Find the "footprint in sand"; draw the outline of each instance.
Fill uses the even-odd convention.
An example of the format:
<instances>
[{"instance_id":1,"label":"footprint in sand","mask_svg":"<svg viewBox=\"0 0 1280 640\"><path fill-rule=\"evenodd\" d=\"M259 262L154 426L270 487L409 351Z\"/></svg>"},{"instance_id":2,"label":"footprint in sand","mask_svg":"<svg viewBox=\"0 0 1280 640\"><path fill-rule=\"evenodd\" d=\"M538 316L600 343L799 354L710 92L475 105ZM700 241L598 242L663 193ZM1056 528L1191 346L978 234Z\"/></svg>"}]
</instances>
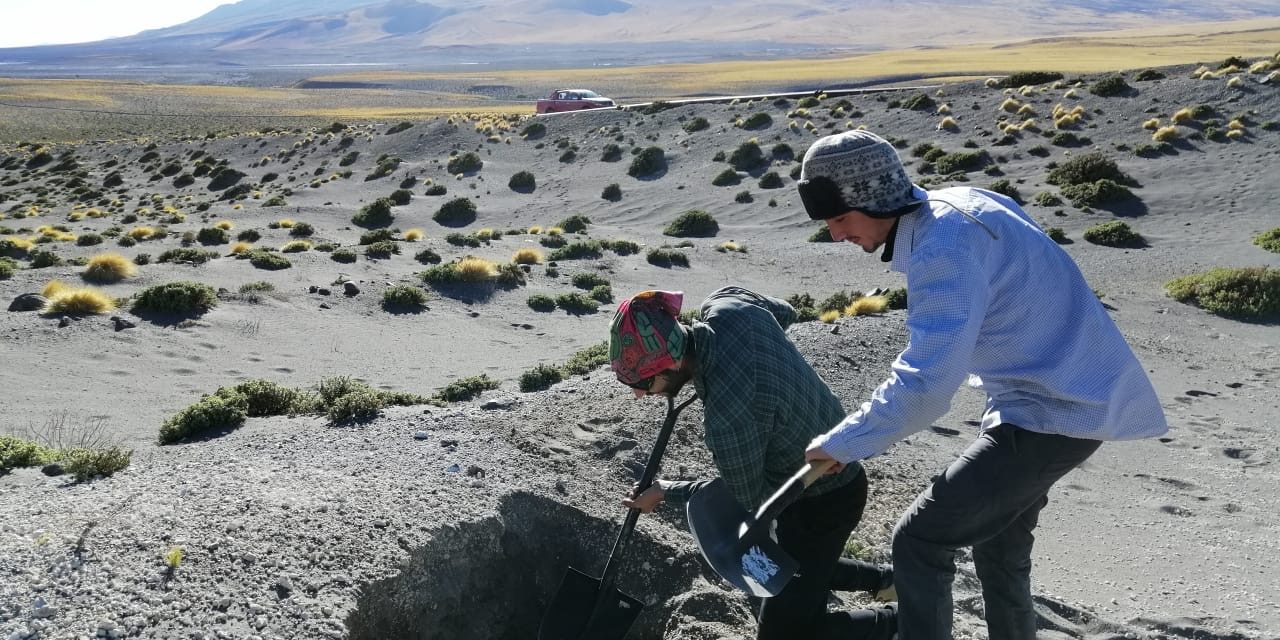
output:
<instances>
[{"instance_id":1,"label":"footprint in sand","mask_svg":"<svg viewBox=\"0 0 1280 640\"><path fill-rule=\"evenodd\" d=\"M186 376L194 375L198 372L192 369L181 368L171 370L171 372L177 375L181 375Z\"/></svg>"},{"instance_id":2,"label":"footprint in sand","mask_svg":"<svg viewBox=\"0 0 1280 640\"><path fill-rule=\"evenodd\" d=\"M277 367L272 370L279 373L289 374L294 373L294 369L286 367Z\"/></svg>"},{"instance_id":3,"label":"footprint in sand","mask_svg":"<svg viewBox=\"0 0 1280 640\"><path fill-rule=\"evenodd\" d=\"M1194 516L1194 513L1182 507L1175 505L1167 505L1160 507L1160 511L1173 515L1181 517L1190 517Z\"/></svg>"}]
</instances>

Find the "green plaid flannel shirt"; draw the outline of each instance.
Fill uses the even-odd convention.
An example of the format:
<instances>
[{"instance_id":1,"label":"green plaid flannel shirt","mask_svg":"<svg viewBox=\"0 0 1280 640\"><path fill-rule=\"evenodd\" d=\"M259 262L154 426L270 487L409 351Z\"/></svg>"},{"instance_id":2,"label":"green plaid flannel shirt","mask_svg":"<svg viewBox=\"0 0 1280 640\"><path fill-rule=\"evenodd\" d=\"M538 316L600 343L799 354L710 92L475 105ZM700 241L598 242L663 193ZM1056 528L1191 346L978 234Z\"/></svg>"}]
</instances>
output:
<instances>
[{"instance_id":1,"label":"green plaid flannel shirt","mask_svg":"<svg viewBox=\"0 0 1280 640\"><path fill-rule=\"evenodd\" d=\"M795 310L785 302L738 287L725 287L709 295L701 307L701 321L694 323L692 331L697 367L693 381L704 408L705 442L728 489L747 510L754 510L803 465L806 445L838 423L847 415L838 399L785 335L785 328L796 320ZM820 495L845 485L863 471L855 462L839 475L821 477L805 495ZM709 481L672 482L666 493L668 502L682 503Z\"/></svg>"}]
</instances>

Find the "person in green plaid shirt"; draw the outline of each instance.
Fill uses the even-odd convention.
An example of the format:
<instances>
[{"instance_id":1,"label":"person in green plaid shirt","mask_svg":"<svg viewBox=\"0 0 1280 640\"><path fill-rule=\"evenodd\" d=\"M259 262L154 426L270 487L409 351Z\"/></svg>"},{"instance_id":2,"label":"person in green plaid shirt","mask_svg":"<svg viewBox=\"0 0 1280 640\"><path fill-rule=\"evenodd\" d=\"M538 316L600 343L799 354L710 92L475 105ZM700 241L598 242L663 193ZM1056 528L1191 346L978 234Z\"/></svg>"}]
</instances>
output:
<instances>
[{"instance_id":1,"label":"person in green plaid shirt","mask_svg":"<svg viewBox=\"0 0 1280 640\"><path fill-rule=\"evenodd\" d=\"M610 337L610 363L619 381L631 387L635 396L674 396L691 381L704 407L705 441L723 481L745 510L752 512L804 464L804 451L811 440L841 421L846 414L839 401L787 337L784 329L796 320L795 310L784 301L733 286L719 289L706 298L692 327L678 321L683 295L675 292L645 291L621 303L612 321ZM826 612L829 590L861 590L888 596L892 591L892 570L840 557L849 535L859 521L866 504L868 480L860 464L849 464L841 473L822 477L776 519L776 536L780 545L800 563L797 575L778 596L762 600L757 613L759 639L824 638L887 640L896 632L896 605L849 612ZM624 500L625 505L648 513L664 502L682 504L712 479L675 481L659 480L641 494Z\"/></svg>"}]
</instances>

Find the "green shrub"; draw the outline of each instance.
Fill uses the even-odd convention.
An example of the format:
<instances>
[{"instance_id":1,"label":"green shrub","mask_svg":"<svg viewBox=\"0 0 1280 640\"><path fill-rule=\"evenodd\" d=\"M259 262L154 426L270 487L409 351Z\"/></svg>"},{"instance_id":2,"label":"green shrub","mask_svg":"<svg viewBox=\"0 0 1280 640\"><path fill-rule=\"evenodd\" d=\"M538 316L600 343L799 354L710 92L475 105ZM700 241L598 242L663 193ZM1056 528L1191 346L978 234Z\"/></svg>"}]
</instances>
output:
<instances>
[{"instance_id":1,"label":"green shrub","mask_svg":"<svg viewBox=\"0 0 1280 640\"><path fill-rule=\"evenodd\" d=\"M622 193L620 187L617 183L611 183L602 189L601 198L612 202L616 202L620 200L622 196Z\"/></svg>"},{"instance_id":2,"label":"green shrub","mask_svg":"<svg viewBox=\"0 0 1280 640\"><path fill-rule=\"evenodd\" d=\"M887 303L887 308L897 310L906 309L908 305L908 298L906 288L898 288L887 291L884 295Z\"/></svg>"},{"instance_id":3,"label":"green shrub","mask_svg":"<svg viewBox=\"0 0 1280 640\"><path fill-rule=\"evenodd\" d=\"M30 263L30 268L37 269L58 266L63 264L63 259L54 252L46 250L39 250L29 253Z\"/></svg>"},{"instance_id":4,"label":"green shrub","mask_svg":"<svg viewBox=\"0 0 1280 640\"><path fill-rule=\"evenodd\" d=\"M63 450L59 454L58 462L66 473L71 474L77 482L84 482L99 476L110 477L116 472L127 468L131 461L132 451L113 446L104 448L88 448L80 447Z\"/></svg>"},{"instance_id":5,"label":"green shrub","mask_svg":"<svg viewBox=\"0 0 1280 640\"><path fill-rule=\"evenodd\" d=\"M364 245L368 245L378 242L391 241L395 239L395 232L390 229L383 228L372 230L362 233L357 244Z\"/></svg>"},{"instance_id":6,"label":"green shrub","mask_svg":"<svg viewBox=\"0 0 1280 640\"><path fill-rule=\"evenodd\" d=\"M621 256L632 255L640 252L640 245L634 241L618 239L602 243L605 248Z\"/></svg>"},{"instance_id":7,"label":"green shrub","mask_svg":"<svg viewBox=\"0 0 1280 640\"><path fill-rule=\"evenodd\" d=\"M458 227L469 225L476 220L477 212L475 202L468 198L460 197L451 200L442 205L432 217L434 221L443 226Z\"/></svg>"},{"instance_id":8,"label":"green shrub","mask_svg":"<svg viewBox=\"0 0 1280 640\"><path fill-rule=\"evenodd\" d=\"M394 206L403 206L408 204L412 199L412 191L406 188L402 188L394 191L388 198Z\"/></svg>"},{"instance_id":9,"label":"green shrub","mask_svg":"<svg viewBox=\"0 0 1280 640\"><path fill-rule=\"evenodd\" d=\"M759 144L756 140L752 139L742 143L729 155L728 162L735 169L739 171L750 171L759 167L766 163L763 152Z\"/></svg>"},{"instance_id":10,"label":"green shrub","mask_svg":"<svg viewBox=\"0 0 1280 640\"><path fill-rule=\"evenodd\" d=\"M702 210L692 209L679 214L663 231L664 235L676 237L714 237L719 230L717 221L710 214Z\"/></svg>"},{"instance_id":11,"label":"green shrub","mask_svg":"<svg viewBox=\"0 0 1280 640\"><path fill-rule=\"evenodd\" d=\"M337 248L330 255L330 259L336 262L349 264L355 262L357 258L357 253L353 250L349 248Z\"/></svg>"},{"instance_id":12,"label":"green shrub","mask_svg":"<svg viewBox=\"0 0 1280 640\"><path fill-rule=\"evenodd\" d=\"M1021 195L1017 187L1010 180L999 180L992 183L988 186L988 190L1004 195L1019 203L1023 202Z\"/></svg>"},{"instance_id":13,"label":"green shrub","mask_svg":"<svg viewBox=\"0 0 1280 640\"><path fill-rule=\"evenodd\" d=\"M359 151L350 151L343 156L339 161L339 166L348 166L355 163L359 157L360 153Z\"/></svg>"},{"instance_id":14,"label":"green shrub","mask_svg":"<svg viewBox=\"0 0 1280 640\"><path fill-rule=\"evenodd\" d=\"M754 198L749 190L744 190L737 193L734 198L735 202L743 204L753 202Z\"/></svg>"},{"instance_id":15,"label":"green shrub","mask_svg":"<svg viewBox=\"0 0 1280 640\"><path fill-rule=\"evenodd\" d=\"M556 306L569 313L574 314L586 314L595 313L598 309L599 303L586 295L579 293L567 293L556 296Z\"/></svg>"},{"instance_id":16,"label":"green shrub","mask_svg":"<svg viewBox=\"0 0 1280 640\"><path fill-rule=\"evenodd\" d=\"M1249 267L1245 268L1216 268L1207 272L1176 278L1165 285L1169 296L1181 302L1193 304L1214 314L1226 317L1263 322L1280 320L1280 269L1265 267Z\"/></svg>"},{"instance_id":17,"label":"green shrub","mask_svg":"<svg viewBox=\"0 0 1280 640\"><path fill-rule=\"evenodd\" d=\"M759 181L760 188L765 189L773 189L780 188L784 186L782 179L778 173L773 171L769 171L762 176Z\"/></svg>"},{"instance_id":18,"label":"green shrub","mask_svg":"<svg viewBox=\"0 0 1280 640\"><path fill-rule=\"evenodd\" d=\"M540 122L533 122L526 126L520 133L520 137L527 139L538 139L545 135L546 131L546 128L544 124Z\"/></svg>"},{"instance_id":19,"label":"green shrub","mask_svg":"<svg viewBox=\"0 0 1280 640\"><path fill-rule=\"evenodd\" d=\"M597 273L589 272L579 272L571 276L571 283L577 288L589 290L600 285L608 285L610 281Z\"/></svg>"},{"instance_id":20,"label":"green shrub","mask_svg":"<svg viewBox=\"0 0 1280 640\"><path fill-rule=\"evenodd\" d=\"M938 105L928 94L921 92L911 96L902 102L901 108L910 110L921 111L931 111Z\"/></svg>"},{"instance_id":21,"label":"green shrub","mask_svg":"<svg viewBox=\"0 0 1280 640\"><path fill-rule=\"evenodd\" d=\"M0 434L0 476L15 468L22 468L45 465L54 460L56 456L56 451L33 441L23 439L13 436Z\"/></svg>"},{"instance_id":22,"label":"green shrub","mask_svg":"<svg viewBox=\"0 0 1280 640\"><path fill-rule=\"evenodd\" d=\"M412 122L405 121L394 125L387 130L384 135L390 135L402 132L414 126Z\"/></svg>"},{"instance_id":23,"label":"green shrub","mask_svg":"<svg viewBox=\"0 0 1280 640\"><path fill-rule=\"evenodd\" d=\"M544 235L539 240L539 242L542 246L553 249L563 247L568 244L568 240L562 235Z\"/></svg>"},{"instance_id":24,"label":"green shrub","mask_svg":"<svg viewBox=\"0 0 1280 640\"><path fill-rule=\"evenodd\" d=\"M315 234L314 226L306 222L296 222L293 227L290 228L289 235L293 237L303 238L310 237Z\"/></svg>"},{"instance_id":25,"label":"green shrub","mask_svg":"<svg viewBox=\"0 0 1280 640\"><path fill-rule=\"evenodd\" d=\"M220 388L214 395L229 403L243 407L247 416L254 417L288 415L308 412L313 409L314 402L309 394L287 387L266 379L250 379L229 388Z\"/></svg>"},{"instance_id":26,"label":"green shrub","mask_svg":"<svg viewBox=\"0 0 1280 640\"><path fill-rule=\"evenodd\" d=\"M0 256L0 280L10 279L19 268L19 264L14 260L12 258Z\"/></svg>"},{"instance_id":27,"label":"green shrub","mask_svg":"<svg viewBox=\"0 0 1280 640\"><path fill-rule=\"evenodd\" d=\"M570 148L563 152L558 159L560 163L572 163L576 158L576 149Z\"/></svg>"},{"instance_id":28,"label":"green shrub","mask_svg":"<svg viewBox=\"0 0 1280 640\"><path fill-rule=\"evenodd\" d=\"M428 294L418 286L405 284L390 286L383 293L382 302L383 308L423 308L429 299Z\"/></svg>"},{"instance_id":29,"label":"green shrub","mask_svg":"<svg viewBox=\"0 0 1280 640\"><path fill-rule=\"evenodd\" d=\"M1124 77L1120 75L1112 75L1099 80L1089 87L1091 93L1101 97L1109 97L1121 95L1131 90L1131 88L1125 81Z\"/></svg>"},{"instance_id":30,"label":"green shrub","mask_svg":"<svg viewBox=\"0 0 1280 640\"><path fill-rule=\"evenodd\" d=\"M365 250L365 254L368 258L375 259L388 259L394 254L400 254L400 247L396 242L390 241L383 241L373 243L367 246Z\"/></svg>"},{"instance_id":31,"label":"green shrub","mask_svg":"<svg viewBox=\"0 0 1280 640\"><path fill-rule=\"evenodd\" d=\"M519 390L526 393L545 390L564 379L564 373L557 367L540 364L533 369L522 373L519 379Z\"/></svg>"},{"instance_id":32,"label":"green shrub","mask_svg":"<svg viewBox=\"0 0 1280 640\"><path fill-rule=\"evenodd\" d=\"M1273 253L1280 253L1280 226L1259 234L1253 238L1253 244Z\"/></svg>"},{"instance_id":33,"label":"green shrub","mask_svg":"<svg viewBox=\"0 0 1280 640\"><path fill-rule=\"evenodd\" d=\"M1166 77L1164 73L1154 69L1145 69L1136 74L1135 81L1150 81L1162 79Z\"/></svg>"},{"instance_id":34,"label":"green shrub","mask_svg":"<svg viewBox=\"0 0 1280 640\"><path fill-rule=\"evenodd\" d=\"M351 421L367 420L376 417L386 404L382 395L371 388L365 388L352 391L336 398L328 404L327 415L330 421L335 424L339 424Z\"/></svg>"},{"instance_id":35,"label":"green shrub","mask_svg":"<svg viewBox=\"0 0 1280 640\"><path fill-rule=\"evenodd\" d=\"M1125 222L1117 220L1096 225L1084 231L1083 236L1085 240L1094 244L1111 247L1141 247L1146 243L1141 235L1131 229Z\"/></svg>"},{"instance_id":36,"label":"green shrub","mask_svg":"<svg viewBox=\"0 0 1280 640\"><path fill-rule=\"evenodd\" d=\"M286 257L275 252L263 250L253 250L240 255L245 257L249 260L250 264L256 268L267 270L280 270L292 267L292 264Z\"/></svg>"},{"instance_id":37,"label":"green shrub","mask_svg":"<svg viewBox=\"0 0 1280 640\"><path fill-rule=\"evenodd\" d=\"M1033 203L1039 206L1050 207L1060 206L1062 203L1062 199L1056 194L1049 191L1045 191L1037 194L1033 199Z\"/></svg>"},{"instance_id":38,"label":"green shrub","mask_svg":"<svg viewBox=\"0 0 1280 640\"><path fill-rule=\"evenodd\" d=\"M226 230L216 227L207 227L199 230L196 237L197 241L205 245L215 245L228 243L230 239L230 235Z\"/></svg>"},{"instance_id":39,"label":"green shrub","mask_svg":"<svg viewBox=\"0 0 1280 640\"><path fill-rule=\"evenodd\" d=\"M234 429L243 425L247 415L245 406L216 395L206 397L165 420L160 429L159 444L171 444L195 436L218 430Z\"/></svg>"},{"instance_id":40,"label":"green shrub","mask_svg":"<svg viewBox=\"0 0 1280 640\"><path fill-rule=\"evenodd\" d=\"M628 175L638 178L654 175L667 168L665 153L661 147L651 146L644 149L635 156L628 170Z\"/></svg>"},{"instance_id":41,"label":"green shrub","mask_svg":"<svg viewBox=\"0 0 1280 640\"><path fill-rule=\"evenodd\" d=\"M76 246L92 246L101 244L104 241L101 235L93 233L80 234L76 239Z\"/></svg>"},{"instance_id":42,"label":"green shrub","mask_svg":"<svg viewBox=\"0 0 1280 640\"><path fill-rule=\"evenodd\" d=\"M606 143L602 149L601 160L605 162L618 162L622 157L622 151L618 144L611 143Z\"/></svg>"},{"instance_id":43,"label":"green shrub","mask_svg":"<svg viewBox=\"0 0 1280 640\"><path fill-rule=\"evenodd\" d=\"M134 311L181 314L196 313L205 313L218 304L216 291L208 285L190 281L178 281L150 287L141 292L131 306Z\"/></svg>"},{"instance_id":44,"label":"green shrub","mask_svg":"<svg viewBox=\"0 0 1280 640\"><path fill-rule=\"evenodd\" d=\"M734 168L726 168L712 180L713 186L731 186L740 184L741 180L740 174Z\"/></svg>"},{"instance_id":45,"label":"green shrub","mask_svg":"<svg viewBox=\"0 0 1280 640\"><path fill-rule=\"evenodd\" d=\"M447 194L447 187L440 184L435 184L430 186L424 191L424 195L429 196L442 196Z\"/></svg>"},{"instance_id":46,"label":"green shrub","mask_svg":"<svg viewBox=\"0 0 1280 640\"><path fill-rule=\"evenodd\" d=\"M450 158L446 166L447 170L450 174L467 174L476 172L481 170L483 166L483 162L477 154L473 152L466 152Z\"/></svg>"},{"instance_id":47,"label":"green shrub","mask_svg":"<svg viewBox=\"0 0 1280 640\"><path fill-rule=\"evenodd\" d=\"M1058 227L1050 227L1045 229L1045 232L1048 237L1056 243L1061 244L1066 243L1068 239L1064 230Z\"/></svg>"},{"instance_id":48,"label":"green shrub","mask_svg":"<svg viewBox=\"0 0 1280 640\"><path fill-rule=\"evenodd\" d=\"M985 150L977 151L964 151L944 154L933 161L937 173L944 175L960 172L966 172L980 169L992 160Z\"/></svg>"},{"instance_id":49,"label":"green shrub","mask_svg":"<svg viewBox=\"0 0 1280 640\"><path fill-rule=\"evenodd\" d=\"M566 364L562 367L566 375L585 375L591 372L610 361L607 342L603 341L592 346L575 353Z\"/></svg>"},{"instance_id":50,"label":"green shrub","mask_svg":"<svg viewBox=\"0 0 1280 640\"><path fill-rule=\"evenodd\" d=\"M536 181L535 177L531 172L522 170L512 175L508 184L509 188L518 192L531 192L535 190L536 186Z\"/></svg>"},{"instance_id":51,"label":"green shrub","mask_svg":"<svg viewBox=\"0 0 1280 640\"><path fill-rule=\"evenodd\" d=\"M551 261L557 261L579 259L594 259L602 256L602 246L600 242L592 240L586 241L578 241L570 243L551 252L546 258Z\"/></svg>"},{"instance_id":52,"label":"green shrub","mask_svg":"<svg viewBox=\"0 0 1280 640\"><path fill-rule=\"evenodd\" d=\"M1072 157L1051 170L1046 179L1047 183L1060 186L1092 183L1102 179L1107 179L1120 183L1131 183L1132 179L1120 169L1115 162L1100 152L1094 152Z\"/></svg>"},{"instance_id":53,"label":"green shrub","mask_svg":"<svg viewBox=\"0 0 1280 640\"><path fill-rule=\"evenodd\" d=\"M473 234L466 234L457 232L453 232L445 235L445 241L450 245L474 248L480 247L482 243L480 239Z\"/></svg>"},{"instance_id":54,"label":"green shrub","mask_svg":"<svg viewBox=\"0 0 1280 640\"><path fill-rule=\"evenodd\" d=\"M1061 189L1063 195L1077 208L1096 207L1109 203L1134 198L1134 194L1126 187L1110 179L1102 179L1092 183L1067 185Z\"/></svg>"},{"instance_id":55,"label":"green shrub","mask_svg":"<svg viewBox=\"0 0 1280 640\"><path fill-rule=\"evenodd\" d=\"M1004 78L1000 81L999 86L1003 88L1019 88L1023 86L1032 85L1044 84L1063 79L1063 74L1056 72L1028 71L1026 72L1016 72Z\"/></svg>"},{"instance_id":56,"label":"green shrub","mask_svg":"<svg viewBox=\"0 0 1280 640\"><path fill-rule=\"evenodd\" d=\"M829 243L835 241L830 234L830 230L828 226L823 225L807 238L807 242Z\"/></svg>"},{"instance_id":57,"label":"green shrub","mask_svg":"<svg viewBox=\"0 0 1280 640\"><path fill-rule=\"evenodd\" d=\"M1137 146L1134 150L1134 155L1145 158L1152 158L1174 153L1175 149L1173 145L1165 141L1153 143L1144 143Z\"/></svg>"},{"instance_id":58,"label":"green shrub","mask_svg":"<svg viewBox=\"0 0 1280 640\"><path fill-rule=\"evenodd\" d=\"M589 297L602 304L609 304L613 302L613 296L611 286L607 284L602 284L591 288L589 293Z\"/></svg>"},{"instance_id":59,"label":"green shrub","mask_svg":"<svg viewBox=\"0 0 1280 640\"><path fill-rule=\"evenodd\" d=\"M1072 132L1068 131L1055 133L1050 139L1050 143L1055 146L1070 147L1086 146L1091 144L1091 140L1084 136L1079 136Z\"/></svg>"},{"instance_id":60,"label":"green shrub","mask_svg":"<svg viewBox=\"0 0 1280 640\"><path fill-rule=\"evenodd\" d=\"M362 207L357 214L353 216L351 220L353 224L365 228L386 227L391 225L395 217L391 210L395 203L390 198L382 197Z\"/></svg>"},{"instance_id":61,"label":"green shrub","mask_svg":"<svg viewBox=\"0 0 1280 640\"><path fill-rule=\"evenodd\" d=\"M706 118L698 116L683 124L684 131L691 133L709 128L709 123Z\"/></svg>"},{"instance_id":62,"label":"green shrub","mask_svg":"<svg viewBox=\"0 0 1280 640\"><path fill-rule=\"evenodd\" d=\"M737 126L744 129L752 130L766 128L772 124L772 117L767 113L761 112L757 112L739 121Z\"/></svg>"},{"instance_id":63,"label":"green shrub","mask_svg":"<svg viewBox=\"0 0 1280 640\"><path fill-rule=\"evenodd\" d=\"M652 249L646 253L646 261L656 266L667 268L674 266L689 267L689 262L687 256L682 252L672 249L659 247Z\"/></svg>"},{"instance_id":64,"label":"green shrub","mask_svg":"<svg viewBox=\"0 0 1280 640\"><path fill-rule=\"evenodd\" d=\"M527 304L532 310L540 312L550 312L556 308L556 300L550 296L542 294L533 294L527 300Z\"/></svg>"},{"instance_id":65,"label":"green shrub","mask_svg":"<svg viewBox=\"0 0 1280 640\"><path fill-rule=\"evenodd\" d=\"M392 174L399 168L401 161L399 157L384 155L378 159L374 172L365 177L365 182L382 178Z\"/></svg>"},{"instance_id":66,"label":"green shrub","mask_svg":"<svg viewBox=\"0 0 1280 640\"><path fill-rule=\"evenodd\" d=\"M587 216L579 214L574 214L560 221L556 226L561 228L566 233L575 233L586 232L588 225L592 223Z\"/></svg>"},{"instance_id":67,"label":"green shrub","mask_svg":"<svg viewBox=\"0 0 1280 640\"><path fill-rule=\"evenodd\" d=\"M423 249L423 250L414 255L416 261L423 264L439 264L442 260L441 256L433 250L429 249Z\"/></svg>"},{"instance_id":68,"label":"green shrub","mask_svg":"<svg viewBox=\"0 0 1280 640\"><path fill-rule=\"evenodd\" d=\"M237 240L245 242L257 242L261 237L260 232L254 229L246 229L237 234Z\"/></svg>"},{"instance_id":69,"label":"green shrub","mask_svg":"<svg viewBox=\"0 0 1280 640\"><path fill-rule=\"evenodd\" d=\"M157 262L161 263L174 262L182 262L194 264L202 264L219 256L218 252L191 248L177 248L164 251L157 257Z\"/></svg>"},{"instance_id":70,"label":"green shrub","mask_svg":"<svg viewBox=\"0 0 1280 640\"><path fill-rule=\"evenodd\" d=\"M449 384L438 392L432 398L451 403L470 400L478 396L485 391L498 388L501 384L484 374L457 380Z\"/></svg>"}]
</instances>

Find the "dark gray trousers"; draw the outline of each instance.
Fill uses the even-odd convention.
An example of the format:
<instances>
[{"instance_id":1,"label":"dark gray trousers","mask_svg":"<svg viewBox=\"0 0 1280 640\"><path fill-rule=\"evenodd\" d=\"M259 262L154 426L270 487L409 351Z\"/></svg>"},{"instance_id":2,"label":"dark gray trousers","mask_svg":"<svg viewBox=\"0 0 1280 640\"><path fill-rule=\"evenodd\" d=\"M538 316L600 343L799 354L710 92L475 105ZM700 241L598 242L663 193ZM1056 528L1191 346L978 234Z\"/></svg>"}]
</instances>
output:
<instances>
[{"instance_id":1,"label":"dark gray trousers","mask_svg":"<svg viewBox=\"0 0 1280 640\"><path fill-rule=\"evenodd\" d=\"M1034 640L1036 621L1030 590L1031 554L1039 512L1047 503L1047 493L1058 480L1089 457L1102 442L1033 432L1004 423L985 432L926 489L899 521L893 536L894 577L899 599L898 632L900 640L948 640L952 638L954 559L959 548L972 546L976 571L982 585L989 640Z\"/></svg>"}]
</instances>

